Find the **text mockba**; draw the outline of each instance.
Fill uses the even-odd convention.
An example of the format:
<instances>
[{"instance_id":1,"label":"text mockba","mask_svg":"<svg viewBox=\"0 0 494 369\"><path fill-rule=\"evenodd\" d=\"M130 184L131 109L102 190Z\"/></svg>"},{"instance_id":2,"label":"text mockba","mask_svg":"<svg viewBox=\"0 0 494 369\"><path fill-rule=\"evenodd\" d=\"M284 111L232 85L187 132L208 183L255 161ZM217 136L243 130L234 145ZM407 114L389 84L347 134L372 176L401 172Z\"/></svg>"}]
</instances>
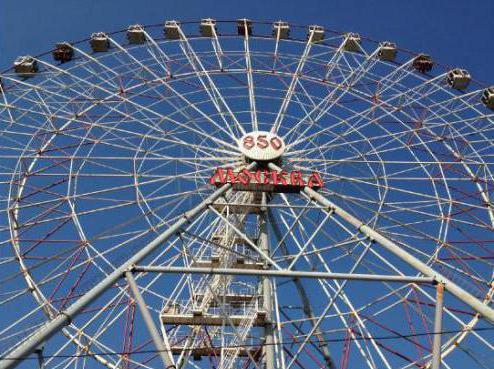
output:
<instances>
[{"instance_id":1,"label":"text mockba","mask_svg":"<svg viewBox=\"0 0 494 369\"><path fill-rule=\"evenodd\" d=\"M287 192L298 192L306 186L315 189L321 188L324 184L320 175L316 172L306 175L299 171L279 171L264 169L263 170L251 171L244 169L240 171L236 171L232 168L216 168L215 172L210 179L210 184L218 187L227 183L232 184L232 187L237 190L250 191Z\"/></svg>"}]
</instances>

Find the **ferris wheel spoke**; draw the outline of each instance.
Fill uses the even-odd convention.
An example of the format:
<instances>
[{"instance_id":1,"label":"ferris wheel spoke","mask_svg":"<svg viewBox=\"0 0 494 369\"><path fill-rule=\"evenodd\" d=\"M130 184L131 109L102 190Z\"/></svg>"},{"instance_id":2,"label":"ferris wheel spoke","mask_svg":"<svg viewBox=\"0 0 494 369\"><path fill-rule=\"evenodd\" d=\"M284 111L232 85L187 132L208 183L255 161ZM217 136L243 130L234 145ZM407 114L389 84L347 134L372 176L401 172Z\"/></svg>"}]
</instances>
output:
<instances>
[{"instance_id":1,"label":"ferris wheel spoke","mask_svg":"<svg viewBox=\"0 0 494 369\"><path fill-rule=\"evenodd\" d=\"M381 229L391 236L403 236L405 232L395 233L392 232L392 228L404 229L408 229L412 230L414 234L406 235L411 239L415 238L419 239L428 238L427 235L413 228L414 224L412 223L404 224L395 220L384 213L383 216L396 224L393 226L384 227ZM487 286L489 281L479 275L477 277L474 270L469 270L468 266L463 265L463 271L449 263L440 260L436 258L435 263L452 270L459 274L463 274L476 281ZM450 253L454 253L454 250L458 250L460 254L467 253L456 247L451 243L446 243L441 241L442 247L447 247ZM480 262L484 262L490 265L491 263L486 262L472 255L468 255L467 258L473 260L475 259ZM419 250L411 248L414 252L425 257L430 256L419 251ZM462 257L457 256L456 260L462 260ZM441 242L433 238L429 238L433 241ZM419 223L417 225L421 225L424 223ZM454 260L455 256L451 259Z\"/></svg>"},{"instance_id":2,"label":"ferris wheel spoke","mask_svg":"<svg viewBox=\"0 0 494 369\"><path fill-rule=\"evenodd\" d=\"M230 138L234 138L235 136L231 134L232 132L227 132L224 127L222 127L201 110L189 101L181 94L174 89L170 84L170 82L165 82L162 77L159 76L135 57L129 53L127 49L122 46L116 41L112 38L110 38L111 42L120 50L125 53L125 55L135 63L139 65L154 77L156 81L160 81L163 85L189 107L191 107L209 122L222 131L228 134ZM235 147L225 142L220 140L218 140L217 136L213 142L220 142L228 146ZM181 114L185 114L183 110L178 108L174 105L173 105L175 109L181 113ZM207 135L207 133L200 128L200 132ZM191 117L185 116L189 122ZM159 97L160 95L163 99L163 95L159 93ZM162 49L158 47L158 48L162 53ZM168 102L172 105L171 101ZM169 75L171 73L168 71Z\"/></svg>"},{"instance_id":3,"label":"ferris wheel spoke","mask_svg":"<svg viewBox=\"0 0 494 369\"><path fill-rule=\"evenodd\" d=\"M249 33L248 29L247 20L244 19L244 44L245 62L248 85L249 99L250 108L251 120L253 131L258 131L257 111L256 106L256 101L254 89L254 79L252 71L252 66L251 55L249 47Z\"/></svg>"},{"instance_id":4,"label":"ferris wheel spoke","mask_svg":"<svg viewBox=\"0 0 494 369\"><path fill-rule=\"evenodd\" d=\"M488 320L490 312L490 308L464 290L453 282L448 280L449 291L458 298L475 310L482 310ZM426 274L435 274L437 279L440 276L441 279L447 280L446 278L438 273L415 258L411 258L407 261L409 253L401 248L399 253L402 253L403 260L414 268ZM388 248L385 244L388 241L384 241L384 237L382 242L379 243L389 251L400 257L397 250L393 246ZM355 223L352 216L343 211L339 215L343 215L343 219L348 218L345 220L351 220L351 224ZM461 297L463 293L467 294L472 299ZM364 227L369 229L372 229L365 225L360 226L360 231ZM373 234L378 235L379 233L374 231L370 231L369 234ZM338 207L332 209L342 209ZM406 245L407 249L410 245Z\"/></svg>"},{"instance_id":5,"label":"ferris wheel spoke","mask_svg":"<svg viewBox=\"0 0 494 369\"><path fill-rule=\"evenodd\" d=\"M85 267L89 264L93 264L101 257L110 256L120 249L127 247L133 242L135 242L153 231L146 227L146 229L135 231L131 234L127 233L113 235L112 238L119 238L124 237L124 241L117 243L113 246L102 251L97 251L94 255L90 256L83 260L73 264L71 267L71 271L76 271ZM41 279L38 286L46 285L58 279L66 273L65 269L59 272L58 270L64 266L60 263L58 268L53 270L50 274ZM170 243L169 247L165 248L162 252L157 255L155 260L163 256L168 251L179 241L175 240ZM84 243L93 243L106 238L101 235L99 236L93 236Z\"/></svg>"},{"instance_id":6,"label":"ferris wheel spoke","mask_svg":"<svg viewBox=\"0 0 494 369\"><path fill-rule=\"evenodd\" d=\"M212 78L205 68L199 57L197 55L187 37L181 28L179 24L177 24L178 31L180 35L181 48L183 53L187 58L196 75L197 78L207 93L211 101L219 114L225 125L230 131L232 137L236 137L238 133L245 134L246 132L235 116L223 97ZM230 118L234 126L237 130L237 132L232 131L229 124L224 115L226 109L226 113ZM202 77L204 74L206 81Z\"/></svg>"},{"instance_id":7,"label":"ferris wheel spoke","mask_svg":"<svg viewBox=\"0 0 494 369\"><path fill-rule=\"evenodd\" d=\"M355 69L349 68L347 73L343 72L344 77L342 81L325 96L323 100L308 113L305 114L303 118L288 131L285 136L286 141L290 143L290 135L298 131L308 118L313 124L316 123L341 100L355 85L359 83L361 79L366 77L367 73L371 70L378 61L377 56L379 49L376 49L373 53L367 54L365 60L359 64ZM343 48L347 39L345 38L335 52L333 57L328 64L328 66L332 64L339 64L339 59L335 55L344 56ZM325 80L328 80L331 72L333 68L328 68ZM301 134L302 137L307 133L310 128L308 126ZM317 116L313 119L312 116L314 112L318 112Z\"/></svg>"},{"instance_id":8,"label":"ferris wheel spoke","mask_svg":"<svg viewBox=\"0 0 494 369\"><path fill-rule=\"evenodd\" d=\"M297 351L299 355L303 348L307 343L309 338L315 333L319 326L322 321L328 314L329 309L334 306L337 311L340 312L338 306L337 308L336 300L343 291L347 281L345 281L339 285L337 290L334 291L335 295L328 295L330 302L321 315L317 319L313 325L313 327L309 334L307 334L305 339ZM367 252L366 250L370 247L370 243L369 243L352 268L357 268L360 263ZM328 267L319 254L319 259L325 267L325 269L329 271ZM368 363L371 368L376 368L375 364L370 364L374 362L371 358ZM299 245L298 246L301 250L302 246L295 239L295 243ZM288 367L294 363L294 359L293 358ZM287 225L286 220L284 222L286 227ZM364 354L364 357L367 358L367 354ZM310 260L308 264L311 264ZM368 352L369 356L371 354ZM280 217L283 219L283 216Z\"/></svg>"},{"instance_id":9,"label":"ferris wheel spoke","mask_svg":"<svg viewBox=\"0 0 494 369\"><path fill-rule=\"evenodd\" d=\"M444 145L449 151L454 158L463 162L463 166L466 171L471 179L475 181L476 177L474 173L470 168L470 167L464 160L460 150L454 147L450 144L446 142ZM485 193L482 187L476 182L476 186L479 191L484 202L488 204L490 203L488 198ZM430 128L426 127L426 130L432 135L439 138ZM489 213L491 221L491 223L494 219L494 215L492 209ZM446 120L442 119L445 124L448 124Z\"/></svg>"},{"instance_id":10,"label":"ferris wheel spoke","mask_svg":"<svg viewBox=\"0 0 494 369\"><path fill-rule=\"evenodd\" d=\"M413 128L397 133L392 132L381 126L385 133L382 135L374 136L370 138L363 136L359 139L355 139L339 144L335 144L334 141L342 136L336 136L336 138L324 145L323 148L331 148L348 145L349 144L356 144L368 142L376 140L377 141L384 141L371 152L374 154L383 154L387 152L400 150L404 147L411 149L415 147L419 148L423 147L430 152L433 153L427 146L428 143L434 143L438 140L436 138L432 138L427 141L424 140L418 136L419 140L415 143L405 142L400 138L405 138L409 135L417 133ZM388 147L390 142L397 142L397 147ZM416 159L419 164L422 161L411 151L410 152ZM305 149L306 154L316 149ZM394 140L384 140L391 137ZM292 155L297 154L297 151L291 153ZM434 153L431 157L435 158ZM352 159L357 156L349 158Z\"/></svg>"},{"instance_id":11,"label":"ferris wheel spoke","mask_svg":"<svg viewBox=\"0 0 494 369\"><path fill-rule=\"evenodd\" d=\"M472 207L478 209L483 209L482 205L477 205L470 203L468 203L454 199L451 199L439 196L437 197L430 195L424 192L419 192L416 190L412 190L404 188L393 186L389 184L385 186L380 184L369 181L363 180L347 177L342 177L336 176L335 179L353 183L353 182L367 185L373 187L380 187L386 190L392 191L398 193L405 194L416 197L420 199L429 199L432 201L438 201L442 203L452 203L458 206L463 206L467 208Z\"/></svg>"},{"instance_id":12,"label":"ferris wheel spoke","mask_svg":"<svg viewBox=\"0 0 494 369\"><path fill-rule=\"evenodd\" d=\"M179 138L174 138L174 136L169 133L165 136L160 137L158 136L154 136L148 133L142 133L126 129L122 129L106 123L104 125L97 122L92 122L78 121L83 127L86 126L99 128L105 131L105 135L98 138L94 143L101 144L105 144L127 150L132 149L138 149L136 145L124 137L123 134L128 135L128 139L135 137L135 138L150 139L160 142L165 142L179 145L185 147L191 147L201 151L206 154L206 158L210 157L212 153L209 153L205 150L210 150L213 152L233 153L231 151L198 145L187 142ZM109 136L109 135L114 136L113 140L119 140L124 141L123 145L119 145L111 142L112 140L104 137ZM155 154L147 150L146 149L146 153ZM83 128L73 128L72 131ZM70 132L64 134L70 137ZM79 138L79 135L74 137Z\"/></svg>"},{"instance_id":13,"label":"ferris wheel spoke","mask_svg":"<svg viewBox=\"0 0 494 369\"><path fill-rule=\"evenodd\" d=\"M362 111L356 112L349 117L332 126L332 130L343 124L347 124L350 128L343 131L342 136L346 135L357 127L361 128L362 121L371 122L376 122L398 110L402 111L408 106L441 88L436 83L437 81L445 78L444 74L428 80L420 84L401 90L394 94L386 100L381 99L374 101L370 107ZM398 68L384 79L378 82L376 86L385 85L385 89L379 89L375 92L375 96L380 96L386 91L390 89L402 79L412 73L405 68L410 66L411 61ZM378 108L386 112L378 116L370 118L370 115L374 115ZM302 142L300 139L288 144L288 147L292 147ZM373 101L371 96L361 96L360 98L365 98L369 101ZM399 106L394 106L393 103L398 101ZM390 77L400 77L394 80ZM351 94L355 94L351 91L347 90ZM355 123L351 124L349 123L355 120ZM320 113L320 118L324 115ZM398 73L399 68L401 73Z\"/></svg>"},{"instance_id":14,"label":"ferris wheel spoke","mask_svg":"<svg viewBox=\"0 0 494 369\"><path fill-rule=\"evenodd\" d=\"M48 224L71 220L74 214L57 210L65 199L65 197L61 196L60 202L56 203L43 212L19 225L19 228L28 228L34 226L38 226L42 224ZM77 217L85 216L97 213L112 211L124 207L131 206L135 206L139 200L124 200L120 203L115 205L100 206L100 207L77 212ZM173 195L169 201L164 203L161 207L167 206L183 201L182 193L178 193ZM188 193L189 195L202 190L197 190ZM36 205L42 209L46 209L44 206ZM54 216L48 217L53 213L56 215ZM56 214L62 214L57 216Z\"/></svg>"},{"instance_id":15,"label":"ferris wheel spoke","mask_svg":"<svg viewBox=\"0 0 494 369\"><path fill-rule=\"evenodd\" d=\"M383 118L389 116L393 117L399 120L394 113L396 111L404 111L406 107L410 107L413 103L417 103L421 99L441 88L435 85L435 81L445 79L445 75L441 75L404 91L399 91L386 101L382 102L381 101L364 111L356 114L345 120L344 123L349 125L348 129L342 133L343 136L355 129L355 127L363 128L358 125L367 120L364 124L368 124L371 122L378 122ZM377 108L381 108L385 113L371 119L369 115L374 113ZM358 118L353 125L347 123L351 121L358 116ZM398 100L399 105L397 106L392 105L392 102Z\"/></svg>"},{"instance_id":16,"label":"ferris wheel spoke","mask_svg":"<svg viewBox=\"0 0 494 369\"><path fill-rule=\"evenodd\" d=\"M206 137L211 137L202 131L197 131L189 126L181 123L168 117L165 117L156 111L130 100L118 92L112 92L105 88L98 85L91 85L93 88L101 91L107 95L105 99L117 98L120 103L124 103L134 107L143 115L149 114L157 118L161 121L168 121L179 127L187 129L200 135L204 135ZM49 69L54 69L54 71L63 75L68 74L70 78L74 80L75 83L87 84L86 81L57 67L45 62L41 62ZM114 111L126 117L128 114L117 109L109 105L110 110ZM215 139L214 142L218 142L228 147L232 147L234 146L221 140ZM154 129L161 133L163 133L159 127L153 126L148 127ZM135 119L142 124L143 124L141 119ZM236 147L233 149L237 150Z\"/></svg>"},{"instance_id":17,"label":"ferris wheel spoke","mask_svg":"<svg viewBox=\"0 0 494 369\"><path fill-rule=\"evenodd\" d=\"M224 127L218 124L217 122L210 118L210 116L200 109L194 103L190 101L182 94L172 87L170 83L167 83L166 86L175 95L188 107L193 109L209 122L229 136L230 138L235 139L235 135L228 124ZM171 61L170 60L169 56L165 54L163 50L156 42L153 37L146 33L146 37L150 42L160 56L161 56L161 60ZM220 58L222 54L221 47L217 38L216 32L213 26L214 39L212 39L217 41L213 43L215 50L215 52L218 56L218 50L220 54L218 58L220 64L220 69L222 69L221 64L221 60ZM165 66L163 62L159 62L154 54L152 55L162 67L167 74L171 77L172 73L169 67ZM207 89L205 89L211 101L213 101ZM221 114L221 109L217 111Z\"/></svg>"},{"instance_id":18,"label":"ferris wheel spoke","mask_svg":"<svg viewBox=\"0 0 494 369\"><path fill-rule=\"evenodd\" d=\"M89 125L93 125L97 122L87 122L82 120L74 119L71 113L67 112L66 111L67 116L61 115L54 115L50 116L53 118L57 118L63 121L71 122L71 121L80 123L81 124ZM17 110L24 111L25 114L29 113L34 114L38 114L46 118L45 114L25 109L19 109ZM102 119L112 111L116 111L111 109L105 114L99 118ZM55 127L54 132L62 132L66 130L65 128L61 130ZM84 110L86 111L92 108L92 106L86 109ZM80 113L77 115L81 116L85 113ZM66 124L63 126L65 127L68 125Z\"/></svg>"},{"instance_id":19,"label":"ferris wheel spoke","mask_svg":"<svg viewBox=\"0 0 494 369\"><path fill-rule=\"evenodd\" d=\"M310 31L304 50L300 57L296 68L293 74L291 79L290 84L283 99L282 103L275 119L271 131L273 133L277 133L281 125L289 105L294 93L297 83L297 81L304 67L310 53L312 46L312 42L314 35L314 31Z\"/></svg>"},{"instance_id":20,"label":"ferris wheel spoke","mask_svg":"<svg viewBox=\"0 0 494 369\"><path fill-rule=\"evenodd\" d=\"M216 58L218 62L218 64L219 70L223 70L223 60L224 54L219 37L218 36L217 31L215 26L210 26L212 35L211 42L211 43L215 53Z\"/></svg>"},{"instance_id":21,"label":"ferris wheel spoke","mask_svg":"<svg viewBox=\"0 0 494 369\"><path fill-rule=\"evenodd\" d=\"M108 187L97 191L82 192L77 194L70 195L60 194L58 199L53 199L40 201L24 202L20 206L19 204L18 209L30 208L38 206L44 206L53 203L57 203L62 200L67 199L71 201L78 199L89 198L94 198L93 195L100 195L104 193L113 192L117 192L123 189L134 188L136 184L127 184L129 185L124 185L112 187ZM200 193L201 189L197 189L192 191L185 191L167 195L163 198L170 198L193 194L196 193ZM167 181L173 177L159 177L146 181L140 182L140 185L153 184L158 182Z\"/></svg>"},{"instance_id":22,"label":"ferris wheel spoke","mask_svg":"<svg viewBox=\"0 0 494 369\"><path fill-rule=\"evenodd\" d=\"M309 318L313 321L315 320L310 304L306 295L305 290L298 280L294 280L294 283L298 286L297 289L300 295L303 300L304 306L304 310L307 309L311 313L307 313ZM283 245L285 236L281 236L283 232L279 229L278 222L274 218L271 212L270 215L271 225L279 241L278 245ZM319 344L322 344L324 355L326 362L330 368L335 367L328 347L329 342L324 343L324 341ZM291 230L292 226L288 227L288 222L281 213L280 216L282 221L286 228L286 229ZM325 337L319 327L316 327L316 337ZM286 247L287 246L283 246L284 253L288 256L288 251ZM293 358L293 354L289 356ZM306 258L308 256L303 256ZM277 312L277 317L279 314ZM280 341L282 340L280 337Z\"/></svg>"},{"instance_id":23,"label":"ferris wheel spoke","mask_svg":"<svg viewBox=\"0 0 494 369\"><path fill-rule=\"evenodd\" d=\"M383 362L387 363L386 359L384 359L384 356L380 348L381 345L373 342L374 346L378 351L380 355L380 357L385 361ZM370 337L371 342L373 339L371 335L370 336L369 331L366 327L364 332L366 337ZM345 301L347 303L351 305L347 297L343 294L341 295L344 297L342 297ZM359 324L365 326L364 320L359 320ZM348 231L351 236L353 236L353 233ZM340 226L345 227L340 224ZM358 316L358 313L357 315L354 316ZM352 310L354 310L353 307ZM386 347L384 346L383 346L384 348Z\"/></svg>"}]
</instances>

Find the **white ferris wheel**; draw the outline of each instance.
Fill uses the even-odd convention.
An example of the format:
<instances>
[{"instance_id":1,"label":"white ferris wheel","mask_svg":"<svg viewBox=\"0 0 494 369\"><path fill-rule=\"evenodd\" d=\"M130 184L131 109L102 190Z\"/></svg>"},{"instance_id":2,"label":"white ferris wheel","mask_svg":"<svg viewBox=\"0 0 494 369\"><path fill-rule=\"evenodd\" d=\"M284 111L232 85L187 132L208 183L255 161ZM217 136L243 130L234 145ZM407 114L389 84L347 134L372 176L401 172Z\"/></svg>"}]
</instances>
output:
<instances>
[{"instance_id":1,"label":"white ferris wheel","mask_svg":"<svg viewBox=\"0 0 494 369\"><path fill-rule=\"evenodd\" d=\"M0 157L2 216L0 224L0 368L220 368L313 369L494 368L493 204L494 90L473 81L467 70L439 66L429 55L409 53L392 42L376 42L355 33L334 32L317 25L302 27L283 22L223 21L204 19L199 22L166 21L164 25L134 25L122 31L95 34L81 42L62 42L45 55L18 57L12 68L0 73Z\"/></svg>"}]
</instances>

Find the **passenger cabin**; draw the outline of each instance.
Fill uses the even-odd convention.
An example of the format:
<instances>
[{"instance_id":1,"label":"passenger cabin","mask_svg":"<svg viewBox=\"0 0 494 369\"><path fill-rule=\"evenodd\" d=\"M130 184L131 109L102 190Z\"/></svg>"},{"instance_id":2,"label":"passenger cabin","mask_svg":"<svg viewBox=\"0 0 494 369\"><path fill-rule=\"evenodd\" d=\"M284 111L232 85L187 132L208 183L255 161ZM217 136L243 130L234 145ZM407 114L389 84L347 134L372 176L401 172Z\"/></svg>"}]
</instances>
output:
<instances>
[{"instance_id":1,"label":"passenger cabin","mask_svg":"<svg viewBox=\"0 0 494 369\"><path fill-rule=\"evenodd\" d=\"M422 73L426 73L431 71L433 67L434 64L432 59L429 55L423 54L421 54L414 58L414 59L412 63L412 67L416 70Z\"/></svg>"},{"instance_id":2,"label":"passenger cabin","mask_svg":"<svg viewBox=\"0 0 494 369\"><path fill-rule=\"evenodd\" d=\"M134 24L136 25L130 25L127 30L127 38L130 44L142 44L146 42L146 37L143 26L138 24Z\"/></svg>"},{"instance_id":3,"label":"passenger cabin","mask_svg":"<svg viewBox=\"0 0 494 369\"><path fill-rule=\"evenodd\" d=\"M99 32L91 34L90 41L90 45L94 53L95 52L107 52L110 47L110 43L109 38L107 34L103 32Z\"/></svg>"},{"instance_id":4,"label":"passenger cabin","mask_svg":"<svg viewBox=\"0 0 494 369\"><path fill-rule=\"evenodd\" d=\"M324 27L317 25L311 25L308 30L307 39L311 41L312 42L319 42L323 40L325 36L325 34Z\"/></svg>"},{"instance_id":5,"label":"passenger cabin","mask_svg":"<svg viewBox=\"0 0 494 369\"><path fill-rule=\"evenodd\" d=\"M217 30L216 25L216 20L209 18L205 19L202 19L200 25L200 32L201 36L206 37L213 37L215 34Z\"/></svg>"},{"instance_id":6,"label":"passenger cabin","mask_svg":"<svg viewBox=\"0 0 494 369\"><path fill-rule=\"evenodd\" d=\"M245 19L238 19L237 22L237 27L238 35L245 36L247 30L247 33L249 36L252 35L252 21L244 18Z\"/></svg>"},{"instance_id":7,"label":"passenger cabin","mask_svg":"<svg viewBox=\"0 0 494 369\"><path fill-rule=\"evenodd\" d=\"M273 29L272 34L274 38L281 39L289 39L290 29L288 22L278 21L273 23Z\"/></svg>"},{"instance_id":8,"label":"passenger cabin","mask_svg":"<svg viewBox=\"0 0 494 369\"><path fill-rule=\"evenodd\" d=\"M167 39L174 40L180 39L180 23L174 20L170 20L165 22L164 30L165 36Z\"/></svg>"},{"instance_id":9,"label":"passenger cabin","mask_svg":"<svg viewBox=\"0 0 494 369\"><path fill-rule=\"evenodd\" d=\"M385 41L387 42L382 42L379 46L378 57L380 60L387 61L393 61L396 59L397 51L397 47L395 43L389 42Z\"/></svg>"},{"instance_id":10,"label":"passenger cabin","mask_svg":"<svg viewBox=\"0 0 494 369\"><path fill-rule=\"evenodd\" d=\"M25 78L29 77L34 76L34 74L38 72L38 66L37 62L33 57L29 56L20 56L15 60L14 65L14 71L20 76Z\"/></svg>"},{"instance_id":11,"label":"passenger cabin","mask_svg":"<svg viewBox=\"0 0 494 369\"><path fill-rule=\"evenodd\" d=\"M448 85L453 88L459 90L463 90L467 88L471 80L471 76L468 71L461 69L457 68L452 70L448 73L447 80Z\"/></svg>"},{"instance_id":12,"label":"passenger cabin","mask_svg":"<svg viewBox=\"0 0 494 369\"><path fill-rule=\"evenodd\" d=\"M62 63L67 62L72 60L74 54L74 50L72 45L70 43L66 42L61 42L63 43L56 43L55 48L52 53L54 60Z\"/></svg>"},{"instance_id":13,"label":"passenger cabin","mask_svg":"<svg viewBox=\"0 0 494 369\"><path fill-rule=\"evenodd\" d=\"M360 48L361 39L360 35L356 33L349 33L345 35L345 39L343 42L343 48L345 51L354 52L361 52L361 46Z\"/></svg>"},{"instance_id":14,"label":"passenger cabin","mask_svg":"<svg viewBox=\"0 0 494 369\"><path fill-rule=\"evenodd\" d=\"M488 108L492 110L494 110L494 86L488 88L483 91L481 99L482 103Z\"/></svg>"}]
</instances>

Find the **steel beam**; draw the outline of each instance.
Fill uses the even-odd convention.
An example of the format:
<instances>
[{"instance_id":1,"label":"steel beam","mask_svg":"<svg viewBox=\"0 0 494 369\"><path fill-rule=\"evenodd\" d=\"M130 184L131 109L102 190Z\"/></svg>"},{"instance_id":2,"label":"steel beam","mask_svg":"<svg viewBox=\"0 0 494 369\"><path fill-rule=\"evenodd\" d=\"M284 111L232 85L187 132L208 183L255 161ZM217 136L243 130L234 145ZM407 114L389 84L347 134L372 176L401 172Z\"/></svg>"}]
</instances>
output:
<instances>
[{"instance_id":1,"label":"steel beam","mask_svg":"<svg viewBox=\"0 0 494 369\"><path fill-rule=\"evenodd\" d=\"M429 284L435 283L434 278L428 277L405 276L364 274L340 273L301 271L279 270L265 269L267 270L226 268L204 267L188 267L158 266L145 266L137 265L132 270L136 272L175 274L207 274L230 275L236 275L266 277L291 278L326 279L363 281L374 282L378 281L387 282Z\"/></svg>"},{"instance_id":2,"label":"steel beam","mask_svg":"<svg viewBox=\"0 0 494 369\"><path fill-rule=\"evenodd\" d=\"M462 288L411 254L396 243L364 223L313 189L306 186L303 191L309 198L323 206L327 210L333 212L360 231L360 232L379 244L386 249L423 274L431 278L444 285L444 289L468 305L485 318L494 323L494 309L490 307ZM269 165L271 169L280 171L282 169L271 162Z\"/></svg>"},{"instance_id":3,"label":"steel beam","mask_svg":"<svg viewBox=\"0 0 494 369\"><path fill-rule=\"evenodd\" d=\"M264 329L265 340L264 351L265 369L275 369L275 353L274 340L273 317L272 290L271 279L267 277L263 277L262 280L263 304L264 309L267 315L266 317L267 323ZM269 244L268 231L267 210L266 206L267 202L267 197L266 193L262 193L261 210L259 217L259 241L258 239L259 249L269 257L271 256ZM265 261L264 267L268 268L269 264Z\"/></svg>"},{"instance_id":4,"label":"steel beam","mask_svg":"<svg viewBox=\"0 0 494 369\"><path fill-rule=\"evenodd\" d=\"M91 289L65 310L60 312L56 317L32 333L29 338L15 349L6 357L1 359L0 364L0 369L8 369L16 367L19 363L33 353L39 345L47 340L67 325L87 306L101 295L106 290L110 288L134 265L141 261L154 251L171 237L179 233L182 227L187 227L196 216L206 209L212 203L221 196L225 194L231 187L231 183L226 183L215 191L195 207L187 212L165 231L145 246ZM251 170L257 166L254 161L246 168Z\"/></svg>"},{"instance_id":5,"label":"steel beam","mask_svg":"<svg viewBox=\"0 0 494 369\"><path fill-rule=\"evenodd\" d=\"M435 310L434 333L433 341L432 360L432 369L440 369L441 365L441 349L442 325L443 303L443 297L444 287L442 283L438 283L436 289L436 305Z\"/></svg>"},{"instance_id":6,"label":"steel beam","mask_svg":"<svg viewBox=\"0 0 494 369\"><path fill-rule=\"evenodd\" d=\"M137 284L133 276L132 272L128 271L125 274L129 287L139 308L145 324L150 334L154 344L161 359L163 363L165 369L170 368L176 368L172 356L170 347L167 340L165 340L168 347L165 347L164 341L157 328L153 321L152 317L142 296L139 291Z\"/></svg>"}]
</instances>

